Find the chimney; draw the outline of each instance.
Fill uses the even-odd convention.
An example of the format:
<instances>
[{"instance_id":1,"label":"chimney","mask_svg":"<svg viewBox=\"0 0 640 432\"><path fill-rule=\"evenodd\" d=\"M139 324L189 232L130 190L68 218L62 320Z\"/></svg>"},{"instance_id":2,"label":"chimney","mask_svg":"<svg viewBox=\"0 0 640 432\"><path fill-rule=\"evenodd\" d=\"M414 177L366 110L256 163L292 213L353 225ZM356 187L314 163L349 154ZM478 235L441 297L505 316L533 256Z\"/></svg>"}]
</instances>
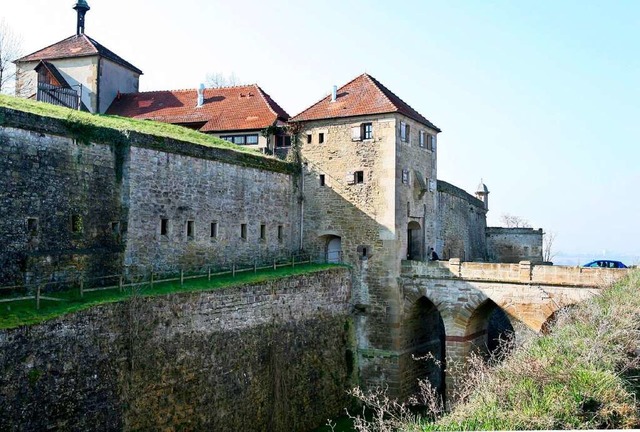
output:
<instances>
[{"instance_id":1,"label":"chimney","mask_svg":"<svg viewBox=\"0 0 640 432\"><path fill-rule=\"evenodd\" d=\"M201 107L203 105L204 101L204 91L205 87L204 84L201 83L197 91L198 96L197 103L197 107Z\"/></svg>"},{"instance_id":2,"label":"chimney","mask_svg":"<svg viewBox=\"0 0 640 432\"><path fill-rule=\"evenodd\" d=\"M337 98L337 87L335 84L332 89L331 100L331 102L335 102Z\"/></svg>"},{"instance_id":3,"label":"chimney","mask_svg":"<svg viewBox=\"0 0 640 432\"><path fill-rule=\"evenodd\" d=\"M87 0L78 0L74 6L73 9L77 11L77 35L84 34L85 24L85 14L90 8L86 1Z\"/></svg>"}]
</instances>

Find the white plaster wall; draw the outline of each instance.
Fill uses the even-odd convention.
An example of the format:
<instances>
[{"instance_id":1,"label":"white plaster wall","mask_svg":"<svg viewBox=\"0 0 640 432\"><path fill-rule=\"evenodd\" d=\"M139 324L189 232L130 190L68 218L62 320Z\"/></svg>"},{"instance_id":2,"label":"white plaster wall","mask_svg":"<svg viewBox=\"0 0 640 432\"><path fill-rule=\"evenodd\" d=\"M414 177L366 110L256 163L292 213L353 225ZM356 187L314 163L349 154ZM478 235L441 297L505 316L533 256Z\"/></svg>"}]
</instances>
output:
<instances>
[{"instance_id":1,"label":"white plaster wall","mask_svg":"<svg viewBox=\"0 0 640 432\"><path fill-rule=\"evenodd\" d=\"M100 68L100 91L99 112L104 113L108 109L118 92L123 93L133 93L139 91L139 77L140 75L122 66L102 57Z\"/></svg>"},{"instance_id":2,"label":"white plaster wall","mask_svg":"<svg viewBox=\"0 0 640 432\"><path fill-rule=\"evenodd\" d=\"M68 59L47 60L54 65L72 88L78 90L80 83L82 86L82 102L88 107L90 111L95 113L97 108L97 70L98 56L91 56ZM29 97L36 93L37 85L37 73L33 70L39 62L35 61L33 62L20 63L17 90L17 95L24 97Z\"/></svg>"}]
</instances>

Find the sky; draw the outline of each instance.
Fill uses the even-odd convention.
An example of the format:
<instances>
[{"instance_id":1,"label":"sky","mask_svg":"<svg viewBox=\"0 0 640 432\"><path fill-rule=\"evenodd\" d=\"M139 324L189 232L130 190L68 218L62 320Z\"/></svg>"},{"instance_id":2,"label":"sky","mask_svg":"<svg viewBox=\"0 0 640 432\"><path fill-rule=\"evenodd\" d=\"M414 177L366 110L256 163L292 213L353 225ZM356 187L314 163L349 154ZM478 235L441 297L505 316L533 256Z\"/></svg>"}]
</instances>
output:
<instances>
[{"instance_id":1,"label":"sky","mask_svg":"<svg viewBox=\"0 0 640 432\"><path fill-rule=\"evenodd\" d=\"M499 227L503 213L525 218L533 227L556 233L553 248L559 260L624 257L631 264L640 262L640 145L640 0L606 0L457 0L392 2L373 0L288 1L284 0L154 0L87 0L91 8L86 17L86 33L142 70L140 90L195 88L211 73L234 74L244 83L257 83L293 116L328 94L334 84L340 86L366 71L444 131L438 137L438 177L473 193L482 179L490 190L488 224ZM0 15L21 38L24 55L75 34L76 15L70 0L22 0L18 2L3 1Z\"/></svg>"}]
</instances>

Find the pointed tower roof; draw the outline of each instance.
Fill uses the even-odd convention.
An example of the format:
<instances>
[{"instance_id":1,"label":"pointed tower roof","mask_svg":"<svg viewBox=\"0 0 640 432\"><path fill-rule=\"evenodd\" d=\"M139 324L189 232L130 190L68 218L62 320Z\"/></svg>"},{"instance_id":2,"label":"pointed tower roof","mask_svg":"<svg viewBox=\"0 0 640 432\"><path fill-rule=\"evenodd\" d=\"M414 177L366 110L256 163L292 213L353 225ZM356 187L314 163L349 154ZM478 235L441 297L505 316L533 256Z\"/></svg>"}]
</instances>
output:
<instances>
[{"instance_id":1,"label":"pointed tower roof","mask_svg":"<svg viewBox=\"0 0 640 432\"><path fill-rule=\"evenodd\" d=\"M489 192L488 188L484 183L482 178L476 190L476 195L481 194L488 194Z\"/></svg>"},{"instance_id":2,"label":"pointed tower roof","mask_svg":"<svg viewBox=\"0 0 640 432\"><path fill-rule=\"evenodd\" d=\"M389 113L400 113L439 132L441 130L397 96L373 77L365 73L338 89L335 101L331 101L331 95L327 96L291 119L291 121L304 121L337 118Z\"/></svg>"},{"instance_id":3,"label":"pointed tower roof","mask_svg":"<svg viewBox=\"0 0 640 432\"><path fill-rule=\"evenodd\" d=\"M51 60L67 58L73 58L99 55L141 75L142 71L116 54L85 34L75 35L35 52L13 61L17 63L44 60Z\"/></svg>"}]
</instances>

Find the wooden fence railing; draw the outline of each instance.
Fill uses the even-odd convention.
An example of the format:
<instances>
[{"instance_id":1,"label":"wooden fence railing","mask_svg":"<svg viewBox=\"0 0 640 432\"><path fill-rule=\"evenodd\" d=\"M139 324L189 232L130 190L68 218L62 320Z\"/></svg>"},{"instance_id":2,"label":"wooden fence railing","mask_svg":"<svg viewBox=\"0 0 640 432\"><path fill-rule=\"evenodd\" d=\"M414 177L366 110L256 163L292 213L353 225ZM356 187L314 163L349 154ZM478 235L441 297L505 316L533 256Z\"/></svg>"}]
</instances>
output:
<instances>
[{"instance_id":1,"label":"wooden fence railing","mask_svg":"<svg viewBox=\"0 0 640 432\"><path fill-rule=\"evenodd\" d=\"M66 301L66 299L43 295L43 289L48 285L54 284L59 287L70 289L78 288L81 299L88 292L117 289L122 292L126 289L146 285L152 288L155 284L179 281L182 288L186 280L207 278L209 282L215 277L229 275L234 277L239 273L254 271L253 272L270 269L275 270L281 267L294 267L301 264L318 263L323 261L312 260L309 255L293 254L285 261L275 259L268 263L264 262L258 263L256 259L251 266L240 266L232 263L230 267L222 270L216 269L212 266L207 266L205 271L186 271L182 268L178 271L161 273L151 272L144 274L130 275L120 274L89 278L69 278L65 280L45 281L24 285L0 286L0 303L5 303L29 300L34 300L36 308L40 309L40 300L57 301ZM109 280L110 278L113 282L104 282ZM338 262L334 260L330 262Z\"/></svg>"}]
</instances>

